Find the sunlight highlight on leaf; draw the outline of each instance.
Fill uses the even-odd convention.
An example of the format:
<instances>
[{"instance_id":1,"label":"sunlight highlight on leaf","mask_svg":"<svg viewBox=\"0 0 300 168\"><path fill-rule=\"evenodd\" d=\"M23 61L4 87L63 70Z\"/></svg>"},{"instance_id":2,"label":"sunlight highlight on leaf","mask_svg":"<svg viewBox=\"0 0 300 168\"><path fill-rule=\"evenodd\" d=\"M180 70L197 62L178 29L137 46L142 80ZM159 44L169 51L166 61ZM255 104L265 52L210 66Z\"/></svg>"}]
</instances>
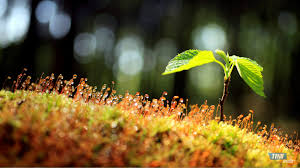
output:
<instances>
[{"instance_id":1,"label":"sunlight highlight on leaf","mask_svg":"<svg viewBox=\"0 0 300 168\"><path fill-rule=\"evenodd\" d=\"M186 70L190 69L194 67L203 65L208 63L215 62L216 60L214 56L212 51L208 51L192 50L188 50L179 54L175 57L169 62L163 75L169 74Z\"/></svg>"}]
</instances>

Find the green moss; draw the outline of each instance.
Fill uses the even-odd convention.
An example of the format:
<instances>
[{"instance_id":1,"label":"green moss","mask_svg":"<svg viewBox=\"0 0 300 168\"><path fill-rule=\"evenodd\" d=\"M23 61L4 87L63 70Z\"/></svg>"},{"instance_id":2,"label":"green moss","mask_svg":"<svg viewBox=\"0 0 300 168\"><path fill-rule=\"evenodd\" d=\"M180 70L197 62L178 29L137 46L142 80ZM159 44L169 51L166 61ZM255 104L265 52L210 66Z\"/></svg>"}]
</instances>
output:
<instances>
[{"instance_id":1,"label":"green moss","mask_svg":"<svg viewBox=\"0 0 300 168\"><path fill-rule=\"evenodd\" d=\"M63 95L38 93L25 91L18 91L14 93L1 90L0 95L0 148L5 150L0 153L0 165L13 166L19 165L24 166L65 166L76 165L82 166L86 165L93 166L163 166L178 167L197 166L274 167L286 166L280 162L270 160L268 154L272 148L271 144L266 144L262 138L256 134L232 125L212 120L205 125L198 125L194 122L186 120L179 120L176 115L167 116L153 115L143 116L130 108L119 106L98 105L74 100ZM295 156L294 151L283 146L276 148L278 152L288 153L288 159ZM22 146L26 141L26 151ZM19 144L17 149L13 144ZM295 157L299 162L299 156Z\"/></svg>"}]
</instances>

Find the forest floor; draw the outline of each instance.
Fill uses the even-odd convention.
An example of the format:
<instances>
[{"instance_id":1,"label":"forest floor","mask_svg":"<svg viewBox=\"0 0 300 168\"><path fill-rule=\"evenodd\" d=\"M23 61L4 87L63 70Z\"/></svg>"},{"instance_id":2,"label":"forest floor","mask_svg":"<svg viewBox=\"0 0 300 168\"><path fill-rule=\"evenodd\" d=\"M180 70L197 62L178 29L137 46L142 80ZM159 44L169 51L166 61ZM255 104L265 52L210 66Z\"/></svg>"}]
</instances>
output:
<instances>
[{"instance_id":1,"label":"forest floor","mask_svg":"<svg viewBox=\"0 0 300 168\"><path fill-rule=\"evenodd\" d=\"M174 167L211 166L218 167L222 166L231 167L300 167L299 140L277 130L273 125L269 127L253 122L253 110L246 116L241 115L235 119L227 117L224 122L219 122L215 106L210 106L205 103L201 105L193 105L188 108L184 101L175 96L170 103L163 95L157 99L150 100L148 95L134 94L116 95L114 90L105 86L99 92L82 82L74 89L72 81L59 88L57 84L53 87L42 82L32 85L28 83L13 91L0 90L0 166L153 166ZM287 153L287 160L271 160L268 153Z\"/></svg>"}]
</instances>

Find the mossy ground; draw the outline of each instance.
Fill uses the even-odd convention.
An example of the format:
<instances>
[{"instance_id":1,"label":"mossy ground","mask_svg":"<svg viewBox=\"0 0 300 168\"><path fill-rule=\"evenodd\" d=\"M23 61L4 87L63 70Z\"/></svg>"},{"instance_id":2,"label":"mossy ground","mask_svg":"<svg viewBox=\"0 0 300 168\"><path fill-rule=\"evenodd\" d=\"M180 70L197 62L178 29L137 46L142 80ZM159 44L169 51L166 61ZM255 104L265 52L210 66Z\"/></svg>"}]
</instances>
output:
<instances>
[{"instance_id":1,"label":"mossy ground","mask_svg":"<svg viewBox=\"0 0 300 168\"><path fill-rule=\"evenodd\" d=\"M189 166L266 167L300 166L299 147L298 142L289 140L289 137L281 136L272 127L268 132L265 127L255 129L251 120L251 112L248 116L238 118L234 120L230 119L220 123L213 117L214 107L205 104L200 106L193 106L188 115L184 116L186 110L184 104L173 100L170 104L163 103L163 98L150 101L144 96L138 95L111 96L104 99L94 99L94 101L87 101L82 94L80 98L70 98L64 94L59 94L54 91L48 93L39 91L2 91L0 93L0 166L156 166L185 167ZM295 160L289 164L269 159L268 152L287 153L288 160ZM102 98L106 95L102 93Z\"/></svg>"},{"instance_id":2,"label":"mossy ground","mask_svg":"<svg viewBox=\"0 0 300 168\"><path fill-rule=\"evenodd\" d=\"M30 76L25 76L26 68L12 83L9 76L7 82L13 84L5 88L12 91L0 90L0 166L153 166L174 167L201 166L268 167L299 166L299 140L283 134L272 125L268 130L266 125L262 126L258 123L254 125L253 120L253 110L246 116L241 115L235 119L225 117L224 122L219 122L218 111L214 105L209 106L206 102L200 106L196 105L188 106L183 99L175 95L171 101L166 100L166 92L158 99L149 100L149 95L132 94L116 95L116 90L105 85L98 92L96 87L88 86L86 78L81 78L79 82L75 74L71 80L63 80L63 76L59 75L56 80L54 75L43 77L33 83ZM287 153L288 162L269 160L268 152L281 153Z\"/></svg>"}]
</instances>

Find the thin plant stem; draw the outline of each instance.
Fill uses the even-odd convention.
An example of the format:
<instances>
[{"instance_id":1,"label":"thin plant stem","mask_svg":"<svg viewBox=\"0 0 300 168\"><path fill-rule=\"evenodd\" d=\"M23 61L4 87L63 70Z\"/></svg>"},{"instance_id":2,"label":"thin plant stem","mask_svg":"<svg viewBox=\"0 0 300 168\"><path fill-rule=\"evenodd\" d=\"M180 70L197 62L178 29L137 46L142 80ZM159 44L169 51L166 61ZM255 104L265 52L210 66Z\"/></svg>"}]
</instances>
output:
<instances>
[{"instance_id":1,"label":"thin plant stem","mask_svg":"<svg viewBox=\"0 0 300 168\"><path fill-rule=\"evenodd\" d=\"M228 93L228 89L230 81L230 75L226 80L224 77L224 86L223 93L222 97L219 102L220 106L220 121L224 121L224 112L223 114L224 108L224 104L226 98L227 98L229 91Z\"/></svg>"}]
</instances>

